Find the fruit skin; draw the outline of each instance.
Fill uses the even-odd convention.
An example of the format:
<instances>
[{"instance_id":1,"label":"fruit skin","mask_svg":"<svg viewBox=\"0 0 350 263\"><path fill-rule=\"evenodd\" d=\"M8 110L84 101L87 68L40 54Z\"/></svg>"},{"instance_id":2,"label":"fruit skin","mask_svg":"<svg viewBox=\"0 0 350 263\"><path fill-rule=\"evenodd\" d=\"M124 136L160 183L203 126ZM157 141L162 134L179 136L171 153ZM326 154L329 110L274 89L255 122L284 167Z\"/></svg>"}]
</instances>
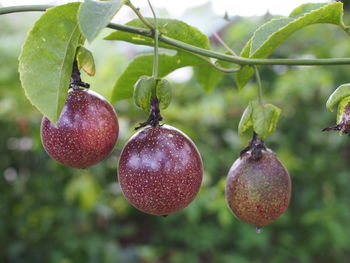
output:
<instances>
[{"instance_id":1,"label":"fruit skin","mask_svg":"<svg viewBox=\"0 0 350 263\"><path fill-rule=\"evenodd\" d=\"M178 211L184 208L194 199L198 192L202 181L203 173L203 166L200 154L192 141L182 132L171 126L164 125L156 128L150 127L145 128L132 136L125 146L121 154L118 167L118 177L121 188L124 195L129 202L138 209L146 213L162 216Z\"/></svg>"},{"instance_id":2,"label":"fruit skin","mask_svg":"<svg viewBox=\"0 0 350 263\"><path fill-rule=\"evenodd\" d=\"M47 153L55 160L66 166L80 168L84 168L97 163L104 159L113 149L117 140L119 132L119 126L116 113L112 106L105 98L93 91L80 89L78 90L70 90L66 101L56 127L44 116L41 123L41 135L42 143Z\"/></svg>"},{"instance_id":3,"label":"fruit skin","mask_svg":"<svg viewBox=\"0 0 350 263\"><path fill-rule=\"evenodd\" d=\"M228 174L226 186L226 199L230 208L236 217L241 220L257 227L262 227L276 220L288 207L291 195L291 179L286 169L271 150L267 149L262 151L262 157L258 160L252 160L250 151L242 154L240 158L235 161Z\"/></svg>"}]
</instances>

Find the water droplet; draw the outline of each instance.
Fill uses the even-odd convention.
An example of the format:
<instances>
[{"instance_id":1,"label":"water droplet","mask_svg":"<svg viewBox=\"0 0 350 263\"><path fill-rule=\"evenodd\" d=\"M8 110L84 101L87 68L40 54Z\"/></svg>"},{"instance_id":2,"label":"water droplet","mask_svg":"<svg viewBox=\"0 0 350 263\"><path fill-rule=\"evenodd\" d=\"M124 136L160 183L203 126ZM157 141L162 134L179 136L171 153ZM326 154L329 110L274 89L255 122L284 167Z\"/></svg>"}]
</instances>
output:
<instances>
[{"instance_id":1,"label":"water droplet","mask_svg":"<svg viewBox=\"0 0 350 263\"><path fill-rule=\"evenodd\" d=\"M259 234L261 233L262 227L256 227L256 233Z\"/></svg>"}]
</instances>

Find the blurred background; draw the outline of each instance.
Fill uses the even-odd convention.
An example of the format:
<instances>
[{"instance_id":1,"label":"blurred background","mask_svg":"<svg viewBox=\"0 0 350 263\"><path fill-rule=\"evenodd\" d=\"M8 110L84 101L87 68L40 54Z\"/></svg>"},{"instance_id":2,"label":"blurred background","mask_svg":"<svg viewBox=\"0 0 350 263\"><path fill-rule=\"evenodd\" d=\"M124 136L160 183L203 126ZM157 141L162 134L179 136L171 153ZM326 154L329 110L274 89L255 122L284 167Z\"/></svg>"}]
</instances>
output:
<instances>
[{"instance_id":1,"label":"blurred background","mask_svg":"<svg viewBox=\"0 0 350 263\"><path fill-rule=\"evenodd\" d=\"M214 91L207 95L192 77L192 70L188 68L177 71L169 77L173 85L173 100L171 106L163 112L165 122L180 129L190 136L200 150L205 168L205 175L199 195L187 208L166 218L146 215L132 207L122 195L117 180L117 163L122 147L133 133L133 128L148 117L129 100L125 100L114 104L118 114L121 128L120 137L114 151L106 160L85 170L67 168L50 159L41 145L39 130L42 116L26 99L20 85L17 69L20 48L28 31L41 13L24 13L0 16L0 238L0 262L8 263L81 263L184 263L235 262L239 263L266 262L349 262L350 256L350 139L346 136L341 137L336 133L322 133L320 129L335 124L336 114L327 112L324 106L327 98L337 86L350 81L349 66L307 67L289 67L281 66L261 67L260 72L263 82L264 100L280 107L282 112L276 132L267 138L266 145L275 151L290 173L293 184L292 200L286 213L274 223L263 228L262 234L256 234L254 227L237 220L227 207L224 195L226 175L233 162L248 142L250 135L241 138L237 133L239 119L248 102L256 98L257 88L253 81L241 91L236 89L233 75L227 74ZM313 25L294 34L273 53L273 57L284 58L309 57L350 57L350 38L337 27L329 25ZM101 40L111 31L106 29L88 48L93 51L97 67L97 74L93 79L84 75L83 80L91 83L92 88L108 98L114 83L129 61L139 52L151 52L151 49ZM229 22L214 12L211 5L204 4L193 9L191 19L206 25L211 23L203 13L210 14L218 20L217 29L230 47L239 52L256 28L273 16L269 13L262 16L246 17L232 16ZM225 50L214 40L211 48L220 51ZM350 10L346 10L345 21L349 24ZM168 11L162 10L165 17Z\"/></svg>"}]
</instances>

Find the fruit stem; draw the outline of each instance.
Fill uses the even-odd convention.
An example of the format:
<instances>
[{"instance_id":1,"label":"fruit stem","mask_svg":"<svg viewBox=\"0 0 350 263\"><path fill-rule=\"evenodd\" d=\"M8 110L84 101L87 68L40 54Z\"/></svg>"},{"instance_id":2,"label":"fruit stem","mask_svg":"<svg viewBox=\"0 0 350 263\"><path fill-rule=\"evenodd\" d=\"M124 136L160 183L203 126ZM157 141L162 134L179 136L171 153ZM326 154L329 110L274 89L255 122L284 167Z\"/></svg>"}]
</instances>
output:
<instances>
[{"instance_id":1,"label":"fruit stem","mask_svg":"<svg viewBox=\"0 0 350 263\"><path fill-rule=\"evenodd\" d=\"M153 15L154 19L154 27L152 31L153 31L154 37L154 57L153 72L153 76L156 80L158 77L158 37L159 39L158 32L158 23L156 15L154 10L151 4L150 0L148 0L148 3Z\"/></svg>"},{"instance_id":2,"label":"fruit stem","mask_svg":"<svg viewBox=\"0 0 350 263\"><path fill-rule=\"evenodd\" d=\"M343 134L348 134L349 137L350 135L350 103L348 103L341 114L340 121L337 125L324 128L323 130L322 128L322 132L325 131L339 131L341 136Z\"/></svg>"},{"instance_id":3,"label":"fruit stem","mask_svg":"<svg viewBox=\"0 0 350 263\"><path fill-rule=\"evenodd\" d=\"M256 79L258 87L258 101L260 105L263 105L262 99L263 101L262 89L262 85L260 76L257 66L254 66L255 76L256 74Z\"/></svg>"},{"instance_id":4,"label":"fruit stem","mask_svg":"<svg viewBox=\"0 0 350 263\"><path fill-rule=\"evenodd\" d=\"M349 137L350 135L350 125L348 123L344 122L340 122L340 123L334 126L327 127L323 129L322 128L322 132L327 131L339 131L341 136L343 134L348 134Z\"/></svg>"},{"instance_id":5,"label":"fruit stem","mask_svg":"<svg viewBox=\"0 0 350 263\"><path fill-rule=\"evenodd\" d=\"M79 87L89 88L90 86L90 84L86 83L81 80L80 72L78 66L77 60L75 59L73 63L72 74L70 83L69 87L75 90L79 89Z\"/></svg>"},{"instance_id":6,"label":"fruit stem","mask_svg":"<svg viewBox=\"0 0 350 263\"><path fill-rule=\"evenodd\" d=\"M153 15L154 19L154 26L151 30L153 34L154 40L154 53L153 74L153 78L156 79L154 88L152 90L151 102L150 107L150 114L148 118L145 122L138 124L140 125L134 129L137 130L143 127L150 125L154 128L159 127L159 122L164 119L161 115L159 105L159 101L156 94L156 91L158 83L158 37L159 39L158 30L158 24L156 15L151 3L150 0L148 0L148 3Z\"/></svg>"},{"instance_id":7,"label":"fruit stem","mask_svg":"<svg viewBox=\"0 0 350 263\"><path fill-rule=\"evenodd\" d=\"M248 146L241 151L240 156L241 156L246 153L246 152L251 151L251 155L249 159L255 161L259 160L262 156L262 150L266 150L266 148L264 144L264 141L258 138L257 134L254 132L253 131L253 136Z\"/></svg>"},{"instance_id":8,"label":"fruit stem","mask_svg":"<svg viewBox=\"0 0 350 263\"><path fill-rule=\"evenodd\" d=\"M150 125L155 128L160 126L159 123L159 122L163 120L163 118L160 113L159 104L158 98L156 96L152 96L151 100L150 113L149 118L145 122L138 124L140 125L136 127L135 130L137 130L143 127Z\"/></svg>"}]
</instances>

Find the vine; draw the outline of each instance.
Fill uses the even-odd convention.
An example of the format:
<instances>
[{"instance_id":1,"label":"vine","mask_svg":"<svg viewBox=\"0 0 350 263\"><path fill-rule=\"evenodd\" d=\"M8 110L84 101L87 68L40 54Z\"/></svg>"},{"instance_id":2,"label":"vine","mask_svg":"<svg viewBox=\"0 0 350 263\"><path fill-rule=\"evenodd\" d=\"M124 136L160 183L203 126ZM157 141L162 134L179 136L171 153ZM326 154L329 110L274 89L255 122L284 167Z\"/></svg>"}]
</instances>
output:
<instances>
[{"instance_id":1,"label":"vine","mask_svg":"<svg viewBox=\"0 0 350 263\"><path fill-rule=\"evenodd\" d=\"M242 57L241 56L229 55L211 50L203 49L163 35L159 35L159 41L163 42L172 46L178 48L200 55L213 58L241 65L279 65L302 66L310 66L333 65L350 65L350 58L327 58L305 59L278 59L274 58L266 59L258 59ZM0 8L0 15L6 14L23 12L44 11L55 6L47 5L26 5L24 6L17 6ZM112 29L118 30L135 34L145 36L149 38L154 38L152 30L113 23L109 23L108 27ZM348 35L348 30L345 26L343 29Z\"/></svg>"}]
</instances>

